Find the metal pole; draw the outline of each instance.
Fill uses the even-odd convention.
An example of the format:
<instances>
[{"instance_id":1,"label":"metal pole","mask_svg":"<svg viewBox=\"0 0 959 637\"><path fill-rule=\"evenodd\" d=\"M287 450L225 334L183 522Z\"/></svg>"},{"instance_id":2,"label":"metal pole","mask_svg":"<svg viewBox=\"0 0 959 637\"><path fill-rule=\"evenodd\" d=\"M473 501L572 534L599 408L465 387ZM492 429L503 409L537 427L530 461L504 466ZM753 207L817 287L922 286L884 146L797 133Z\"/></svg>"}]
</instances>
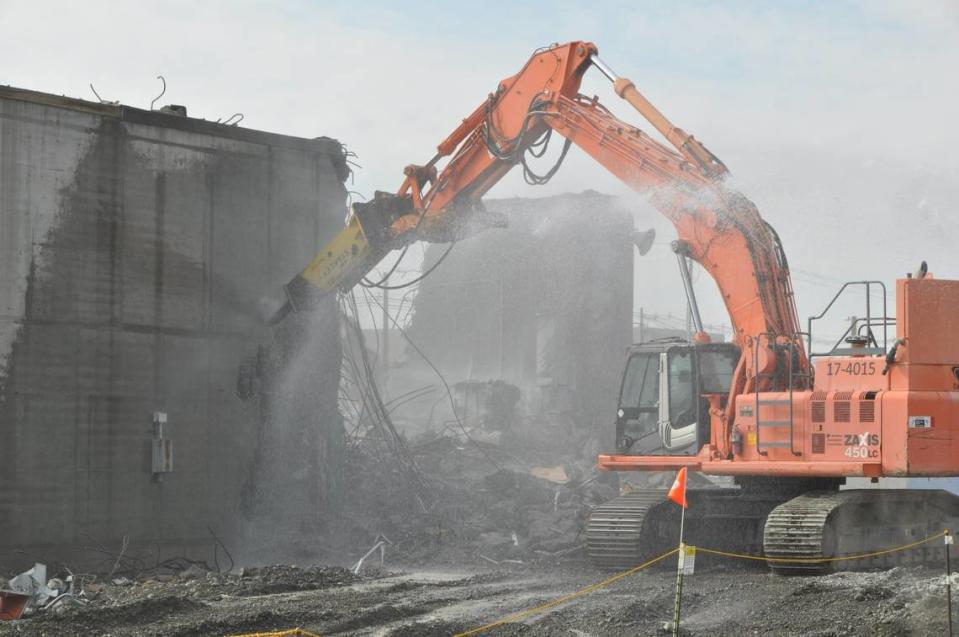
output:
<instances>
[{"instance_id":1,"label":"metal pole","mask_svg":"<svg viewBox=\"0 0 959 637\"><path fill-rule=\"evenodd\" d=\"M674 606L674 613L672 629L672 633L673 637L678 637L679 633L681 606L681 599L683 584L683 569L682 565L684 560L684 543L683 539L684 527L684 521L686 506L682 508L681 520L679 549L677 569L677 575L676 592Z\"/></svg>"},{"instance_id":2,"label":"metal pole","mask_svg":"<svg viewBox=\"0 0 959 637\"><path fill-rule=\"evenodd\" d=\"M390 321L389 306L389 291L384 286L382 297L382 334L383 343L382 350L382 360L385 377L388 374L390 361L389 358L389 325Z\"/></svg>"},{"instance_id":3,"label":"metal pole","mask_svg":"<svg viewBox=\"0 0 959 637\"><path fill-rule=\"evenodd\" d=\"M594 53L591 57L591 61L596 68L612 82L616 82L617 76L613 70Z\"/></svg>"},{"instance_id":4,"label":"metal pole","mask_svg":"<svg viewBox=\"0 0 959 637\"><path fill-rule=\"evenodd\" d=\"M701 318L692 283L691 274L685 254L678 245L674 245L674 250L676 253L683 283L687 299L688 313L693 322L693 326L698 334L704 332Z\"/></svg>"},{"instance_id":5,"label":"metal pole","mask_svg":"<svg viewBox=\"0 0 959 637\"><path fill-rule=\"evenodd\" d=\"M499 378L504 379L505 357L505 306L505 298L503 277L503 273L501 269L499 280L500 314L499 345Z\"/></svg>"},{"instance_id":6,"label":"metal pole","mask_svg":"<svg viewBox=\"0 0 959 637\"><path fill-rule=\"evenodd\" d=\"M949 530L945 530L944 543L946 562L946 593L948 609L947 613L948 619L948 633L949 637L953 637L952 605L951 598L951 575L950 552L950 546L953 540Z\"/></svg>"}]
</instances>

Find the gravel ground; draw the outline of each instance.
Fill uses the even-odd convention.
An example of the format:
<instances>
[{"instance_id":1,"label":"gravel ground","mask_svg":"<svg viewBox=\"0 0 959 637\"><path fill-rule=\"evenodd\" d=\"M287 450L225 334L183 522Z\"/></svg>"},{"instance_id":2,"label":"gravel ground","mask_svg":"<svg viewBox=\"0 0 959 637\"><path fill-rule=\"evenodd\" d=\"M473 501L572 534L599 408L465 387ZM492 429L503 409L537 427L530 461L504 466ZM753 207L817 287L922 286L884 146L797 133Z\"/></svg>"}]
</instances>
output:
<instances>
[{"instance_id":1,"label":"gravel ground","mask_svg":"<svg viewBox=\"0 0 959 637\"><path fill-rule=\"evenodd\" d=\"M374 572L358 577L339 567L270 567L229 575L188 572L172 578L155 579L123 586L91 586L93 598L87 607L36 614L16 622L0 622L0 636L139 635L152 636L225 635L302 627L323 635L431 636L456 634L565 595L610 576L576 558L554 562L460 567L416 567L406 571L393 565L393 572ZM685 578L682 627L684 635L935 635L947 632L943 575L923 566L875 572L834 574L814 577L782 577L760 570L707 570ZM516 623L495 627L483 635L613 636L666 634L663 625L672 618L675 575L666 568L640 573Z\"/></svg>"}]
</instances>

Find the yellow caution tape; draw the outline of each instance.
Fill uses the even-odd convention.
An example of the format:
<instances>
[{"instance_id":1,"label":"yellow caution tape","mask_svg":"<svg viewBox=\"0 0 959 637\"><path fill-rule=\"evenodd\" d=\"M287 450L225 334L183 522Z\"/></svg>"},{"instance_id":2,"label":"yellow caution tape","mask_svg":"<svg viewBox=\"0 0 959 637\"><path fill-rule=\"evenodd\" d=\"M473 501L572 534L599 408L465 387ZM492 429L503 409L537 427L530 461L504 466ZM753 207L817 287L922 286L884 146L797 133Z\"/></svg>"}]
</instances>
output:
<instances>
[{"instance_id":1,"label":"yellow caution tape","mask_svg":"<svg viewBox=\"0 0 959 637\"><path fill-rule=\"evenodd\" d=\"M466 637L484 632L498 626L520 620L599 589L631 575L680 551L678 547L645 563L618 574L605 580L536 607L507 616L495 622L454 635L454 637ZM914 542L888 549L860 554L828 558L775 558L722 551L700 547L695 547L698 552L710 553L726 557L781 563L824 563L864 559L911 549L947 535L949 531L947 530Z\"/></svg>"},{"instance_id":2,"label":"yellow caution tape","mask_svg":"<svg viewBox=\"0 0 959 637\"><path fill-rule=\"evenodd\" d=\"M510 615L498 621L454 635L454 637L466 637L486 631L498 626L516 621L556 606L584 595L629 576L678 552L679 548L675 548L649 561L613 576L605 580L536 607Z\"/></svg>"},{"instance_id":3,"label":"yellow caution tape","mask_svg":"<svg viewBox=\"0 0 959 637\"><path fill-rule=\"evenodd\" d=\"M845 556L824 558L779 558L735 553L700 547L697 547L698 551L733 558L779 563L798 563L817 564L864 559L908 550L945 536L949 531L944 531L914 542L884 550Z\"/></svg>"},{"instance_id":4,"label":"yellow caution tape","mask_svg":"<svg viewBox=\"0 0 959 637\"><path fill-rule=\"evenodd\" d=\"M321 637L319 634L311 632L301 628L294 628L285 630L269 632L262 632L234 635L228 637Z\"/></svg>"}]
</instances>

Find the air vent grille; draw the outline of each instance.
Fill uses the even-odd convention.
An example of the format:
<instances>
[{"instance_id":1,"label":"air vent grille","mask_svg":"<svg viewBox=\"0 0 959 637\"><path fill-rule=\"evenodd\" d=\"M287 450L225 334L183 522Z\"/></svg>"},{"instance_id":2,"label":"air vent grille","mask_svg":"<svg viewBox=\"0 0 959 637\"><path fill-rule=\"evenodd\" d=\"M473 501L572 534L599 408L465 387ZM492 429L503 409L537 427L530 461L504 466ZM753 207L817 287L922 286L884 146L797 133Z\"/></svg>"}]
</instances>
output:
<instances>
[{"instance_id":1,"label":"air vent grille","mask_svg":"<svg viewBox=\"0 0 959 637\"><path fill-rule=\"evenodd\" d=\"M812 436L812 454L825 454L825 434L821 433L813 433Z\"/></svg>"},{"instance_id":2,"label":"air vent grille","mask_svg":"<svg viewBox=\"0 0 959 637\"><path fill-rule=\"evenodd\" d=\"M813 401L811 404L811 419L813 423L825 423L825 402L821 401Z\"/></svg>"},{"instance_id":3,"label":"air vent grille","mask_svg":"<svg viewBox=\"0 0 959 637\"><path fill-rule=\"evenodd\" d=\"M846 423L850 422L850 403L847 399L843 401L838 401L834 402L834 408L833 421L839 423Z\"/></svg>"}]
</instances>

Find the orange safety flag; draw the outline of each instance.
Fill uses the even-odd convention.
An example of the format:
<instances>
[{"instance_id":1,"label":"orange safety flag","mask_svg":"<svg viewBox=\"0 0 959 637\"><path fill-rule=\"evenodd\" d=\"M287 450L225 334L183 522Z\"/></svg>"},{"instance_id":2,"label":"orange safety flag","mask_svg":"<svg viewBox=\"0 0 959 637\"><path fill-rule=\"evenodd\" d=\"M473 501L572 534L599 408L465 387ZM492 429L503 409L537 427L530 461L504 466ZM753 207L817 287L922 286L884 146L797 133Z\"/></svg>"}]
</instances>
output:
<instances>
[{"instance_id":1,"label":"orange safety flag","mask_svg":"<svg viewBox=\"0 0 959 637\"><path fill-rule=\"evenodd\" d=\"M686 483L687 471L686 467L682 467L679 471L675 480L668 493L668 498L685 508L689 508L686 497Z\"/></svg>"}]
</instances>

